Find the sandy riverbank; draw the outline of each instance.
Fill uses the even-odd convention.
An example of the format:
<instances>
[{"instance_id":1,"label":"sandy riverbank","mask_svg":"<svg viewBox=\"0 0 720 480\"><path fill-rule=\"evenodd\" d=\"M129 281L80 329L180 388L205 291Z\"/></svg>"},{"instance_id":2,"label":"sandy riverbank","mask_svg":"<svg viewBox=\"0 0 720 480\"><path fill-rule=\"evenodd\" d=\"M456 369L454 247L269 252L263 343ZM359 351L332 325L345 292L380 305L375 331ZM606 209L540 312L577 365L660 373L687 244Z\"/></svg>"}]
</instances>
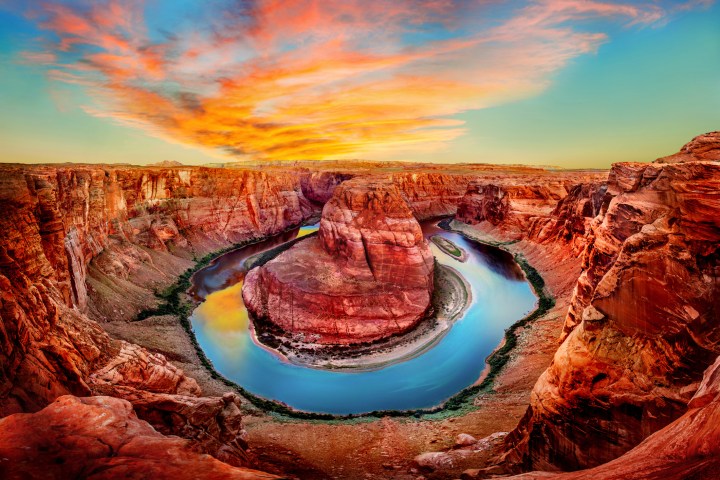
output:
<instances>
[{"instance_id":1,"label":"sandy riverbank","mask_svg":"<svg viewBox=\"0 0 720 480\"><path fill-rule=\"evenodd\" d=\"M460 247L450 240L437 234L430 236L430 240L440 249L451 257L461 262L466 262L468 258L468 253L464 249Z\"/></svg>"}]
</instances>

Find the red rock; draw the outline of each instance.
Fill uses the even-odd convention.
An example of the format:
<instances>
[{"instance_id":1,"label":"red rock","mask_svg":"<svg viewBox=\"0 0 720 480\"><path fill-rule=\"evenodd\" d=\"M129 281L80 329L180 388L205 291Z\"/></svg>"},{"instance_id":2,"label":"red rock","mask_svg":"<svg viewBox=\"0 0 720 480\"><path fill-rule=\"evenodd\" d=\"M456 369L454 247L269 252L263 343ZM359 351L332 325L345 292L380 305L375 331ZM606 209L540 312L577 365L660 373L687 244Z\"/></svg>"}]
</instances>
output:
<instances>
[{"instance_id":1,"label":"red rock","mask_svg":"<svg viewBox=\"0 0 720 480\"><path fill-rule=\"evenodd\" d=\"M416 218L420 221L438 217L453 215L457 212L458 205L466 190L468 183L477 176L468 174L456 175L421 171L406 173L398 173L391 175L392 182L397 186Z\"/></svg>"},{"instance_id":2,"label":"red rock","mask_svg":"<svg viewBox=\"0 0 720 480\"><path fill-rule=\"evenodd\" d=\"M161 356L137 346L113 340L85 313L96 313L106 299L86 287L93 282L105 289L118 288L120 301L129 303L131 299L121 291L130 279L143 284L145 277L134 278L137 272L159 269L152 261L151 251L165 252L170 248L189 257L242 240L277 233L297 224L310 216L313 210L303 196L297 176L289 174L268 175L258 171L194 168L68 167L26 166L0 166L0 258L0 335L0 415L39 410L63 394L88 395L102 391L127 398L139 405L139 413L166 433L189 437L197 448L240 465L244 460L242 423L239 411L222 398L202 398L198 384ZM168 270L168 278L182 270ZM147 304L144 296L138 303Z\"/></svg>"},{"instance_id":3,"label":"red rock","mask_svg":"<svg viewBox=\"0 0 720 480\"><path fill-rule=\"evenodd\" d=\"M322 171L318 172L306 170L301 176L301 181L302 191L305 197L312 201L320 204L324 204L331 199L335 188L341 183L354 177L355 174L346 172L334 171Z\"/></svg>"},{"instance_id":4,"label":"red rock","mask_svg":"<svg viewBox=\"0 0 720 480\"><path fill-rule=\"evenodd\" d=\"M579 480L583 479L606 480L685 480L690 478L705 479L717 478L720 470L720 356L714 364L706 370L700 387L688 405L690 409L677 420L653 434L640 444L625 454L614 460L594 468L565 474L536 472L510 477L516 480L528 480L546 478L561 480Z\"/></svg>"},{"instance_id":5,"label":"red rock","mask_svg":"<svg viewBox=\"0 0 720 480\"><path fill-rule=\"evenodd\" d=\"M102 479L149 478L164 479L270 479L278 477L249 469L234 467L196 451L188 440L164 436L147 423L137 418L129 402L111 397L78 398L64 395L39 412L32 414L16 414L0 419L0 476L6 480L83 478Z\"/></svg>"},{"instance_id":6,"label":"red rock","mask_svg":"<svg viewBox=\"0 0 720 480\"><path fill-rule=\"evenodd\" d=\"M200 452L209 454L226 463L236 466L248 466L246 434L240 409L240 399L235 393L228 393L221 397L207 397L154 393L129 387L112 385L105 387L96 386L93 390L95 394L109 395L129 401L132 405L138 417L150 423L157 431L166 435L175 435L191 440L193 449Z\"/></svg>"},{"instance_id":7,"label":"red rock","mask_svg":"<svg viewBox=\"0 0 720 480\"><path fill-rule=\"evenodd\" d=\"M253 270L246 276L243 297L249 310L254 316L271 321L287 332L311 336L320 343L351 343L371 341L410 329L423 317L429 306L433 283L434 260L419 225L396 187L386 179L357 178L345 182L336 188L333 198L325 205L318 238L305 239L264 266Z\"/></svg>"},{"instance_id":8,"label":"red rock","mask_svg":"<svg viewBox=\"0 0 720 480\"><path fill-rule=\"evenodd\" d=\"M696 137L688 143L677 153L673 155L657 159L655 163L675 163L693 161L720 161L720 131L716 131L700 135Z\"/></svg>"},{"instance_id":9,"label":"red rock","mask_svg":"<svg viewBox=\"0 0 720 480\"><path fill-rule=\"evenodd\" d=\"M120 351L104 365L96 370L90 375L89 379L92 384L98 386L123 386L154 393L169 393L187 396L197 396L201 394L201 390L196 381L192 378L186 376L183 371L170 363L161 354L151 353L139 346L125 342L121 342Z\"/></svg>"},{"instance_id":10,"label":"red rock","mask_svg":"<svg viewBox=\"0 0 720 480\"><path fill-rule=\"evenodd\" d=\"M510 198L507 192L503 189L495 185L483 185L475 183L469 185L467 190L458 209L456 218L460 221L470 224L475 224L487 221L493 225L498 225L504 221L509 214L510 206Z\"/></svg>"},{"instance_id":11,"label":"red rock","mask_svg":"<svg viewBox=\"0 0 720 480\"><path fill-rule=\"evenodd\" d=\"M600 183L582 183L571 188L567 196L560 200L555 208L550 214L548 219L538 218L532 220L527 236L539 243L544 243L560 241L569 244L574 254L580 254L586 245L586 235L589 231L592 220L600 213L606 195L607 185L604 181Z\"/></svg>"},{"instance_id":12,"label":"red rock","mask_svg":"<svg viewBox=\"0 0 720 480\"><path fill-rule=\"evenodd\" d=\"M458 208L457 220L473 225L477 225L496 240L503 241L525 240L542 245L559 244L572 255L580 255L585 247L592 219L601 211L608 184L604 181L597 181L600 175L594 173L580 173L573 177L542 179L531 178L515 179L517 183L510 185L506 179L502 185L488 184L476 181L470 184ZM588 181L573 185L572 181ZM529 181L540 183L524 184Z\"/></svg>"},{"instance_id":13,"label":"red rock","mask_svg":"<svg viewBox=\"0 0 720 480\"><path fill-rule=\"evenodd\" d=\"M371 278L379 283L404 287L432 290L433 256L423 236L421 228L395 186L386 181L363 178L344 182L337 188L331 200L325 205L319 231L319 238L325 251L343 263L347 272L357 278Z\"/></svg>"},{"instance_id":14,"label":"red rock","mask_svg":"<svg viewBox=\"0 0 720 480\"><path fill-rule=\"evenodd\" d=\"M510 438L511 451L506 458L521 464L524 469L556 470L585 468L607 462L625 453L654 432L669 424L685 412L694 384L700 380L702 371L720 352L720 305L717 279L720 272L720 164L683 156L670 163L614 165L608 181L609 199L591 225L581 273L566 319L563 341L551 365L536 383L528 412ZM703 158L713 158L712 150L702 150ZM695 151L695 147L685 147L682 152ZM713 144L704 138L703 145Z\"/></svg>"}]
</instances>

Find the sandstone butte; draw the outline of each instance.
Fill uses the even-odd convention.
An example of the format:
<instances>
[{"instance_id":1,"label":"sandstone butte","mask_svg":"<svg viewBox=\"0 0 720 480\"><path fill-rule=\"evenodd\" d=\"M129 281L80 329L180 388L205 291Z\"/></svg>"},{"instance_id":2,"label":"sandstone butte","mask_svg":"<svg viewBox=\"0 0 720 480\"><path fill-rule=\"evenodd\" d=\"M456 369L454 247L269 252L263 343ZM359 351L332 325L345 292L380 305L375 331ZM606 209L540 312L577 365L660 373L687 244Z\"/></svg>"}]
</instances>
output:
<instances>
[{"instance_id":1,"label":"sandstone butte","mask_svg":"<svg viewBox=\"0 0 720 480\"><path fill-rule=\"evenodd\" d=\"M301 241L266 264L250 271L246 277L242 292L247 309L257 318L271 322L289 334L300 334L319 343L346 344L375 341L411 329L428 312L433 289L434 259L419 224L395 185L389 179L361 177L345 181L336 188L332 197L324 206L318 236Z\"/></svg>"},{"instance_id":2,"label":"sandstone butte","mask_svg":"<svg viewBox=\"0 0 720 480\"><path fill-rule=\"evenodd\" d=\"M192 478L269 478L249 469L238 394L204 396L198 382L177 366L190 364L105 333L113 323L132 320L139 309L153 300L152 290L170 284L197 257L244 240L275 234L310 218L343 180L375 173L376 165L301 167L291 171L187 168L3 165L0 174L0 359L0 476L7 478L90 476L105 478L140 476ZM720 229L720 131L696 137L677 154L649 164L616 164L610 173L558 172L505 167L415 166L387 174L417 219L456 212L475 236L512 243L506 248L524 254L542 272L553 272L558 265L575 274L545 278L550 290L572 292L549 313L562 319L556 323L561 343L550 365L537 381L526 414L489 459L476 461L488 439L437 454L443 463L429 475L433 478L471 478L533 470L516 478L666 479L711 478L720 470L720 418L718 292ZM452 470L463 463L471 469L463 473ZM389 477L406 474L379 468ZM507 370L535 368L509 365Z\"/></svg>"}]
</instances>

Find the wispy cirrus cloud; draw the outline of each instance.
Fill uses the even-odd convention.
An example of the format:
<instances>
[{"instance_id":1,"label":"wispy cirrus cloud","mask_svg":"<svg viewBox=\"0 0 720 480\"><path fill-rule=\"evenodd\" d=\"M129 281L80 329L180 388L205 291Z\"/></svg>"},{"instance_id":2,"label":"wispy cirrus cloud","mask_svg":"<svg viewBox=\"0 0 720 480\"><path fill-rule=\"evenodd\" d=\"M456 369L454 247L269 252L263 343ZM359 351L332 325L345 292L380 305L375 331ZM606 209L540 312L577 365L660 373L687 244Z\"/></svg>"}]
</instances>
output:
<instances>
[{"instance_id":1,"label":"wispy cirrus cloud","mask_svg":"<svg viewBox=\"0 0 720 480\"><path fill-rule=\"evenodd\" d=\"M45 33L43 50L23 53L23 60L46 64L53 79L82 85L96 102L85 107L89 113L139 128L152 135L194 146L215 149L240 158L271 159L337 158L368 155L391 148L437 149L465 133L463 122L454 118L460 113L532 95L547 87L552 75L577 56L593 52L608 39L607 30L618 27L637 28L663 23L679 8L693 8L707 2L606 2L587 0L542 0L510 5L506 2L433 0L347 0L342 2L311 0L214 1L197 14L170 25L160 24L143 2L112 0L82 4L49 2L27 13Z\"/></svg>"}]
</instances>

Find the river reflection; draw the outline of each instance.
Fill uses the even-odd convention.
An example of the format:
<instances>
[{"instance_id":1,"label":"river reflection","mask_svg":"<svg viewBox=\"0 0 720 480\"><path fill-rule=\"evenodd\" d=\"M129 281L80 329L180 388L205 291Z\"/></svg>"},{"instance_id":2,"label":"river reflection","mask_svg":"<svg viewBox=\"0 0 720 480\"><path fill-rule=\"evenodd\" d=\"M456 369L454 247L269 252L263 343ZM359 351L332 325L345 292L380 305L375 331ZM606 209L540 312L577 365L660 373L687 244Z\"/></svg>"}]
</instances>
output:
<instances>
[{"instance_id":1,"label":"river reflection","mask_svg":"<svg viewBox=\"0 0 720 480\"><path fill-rule=\"evenodd\" d=\"M513 256L508 252L499 248L475 242L469 242L471 250L482 256L487 267L510 280L522 281L525 277L523 272L519 265L515 262ZM436 221L422 222L423 235L427 238L435 234L444 234L448 232L440 227L439 228ZM468 251L469 255L472 252Z\"/></svg>"},{"instance_id":2,"label":"river reflection","mask_svg":"<svg viewBox=\"0 0 720 480\"><path fill-rule=\"evenodd\" d=\"M242 281L245 275L244 260L253 255L266 251L293 239L304 236L317 231L317 225L302 227L287 231L270 238L227 253L213 260L211 264L194 274L189 292L198 299L204 299L208 294L218 291Z\"/></svg>"},{"instance_id":3,"label":"river reflection","mask_svg":"<svg viewBox=\"0 0 720 480\"><path fill-rule=\"evenodd\" d=\"M249 334L247 313L242 302L241 290L245 272L243 265L246 258L291 239L315 231L317 227L307 227L264 242L223 255L193 277L193 291L203 301L192 314L191 320L198 342L219 373L257 395L283 402L298 409L315 412L346 414L392 409L401 410L430 407L438 404L474 382L484 369L484 360L500 342L506 328L533 309L536 299L522 272L509 254L493 247L478 246L455 233L447 232L427 223L422 226L425 237L438 233L465 249L469 256L467 262L458 262L431 243L433 253L440 263L457 269L471 285L472 304L437 345L417 357L373 371L337 371L313 369L292 364L253 342Z\"/></svg>"}]
</instances>

